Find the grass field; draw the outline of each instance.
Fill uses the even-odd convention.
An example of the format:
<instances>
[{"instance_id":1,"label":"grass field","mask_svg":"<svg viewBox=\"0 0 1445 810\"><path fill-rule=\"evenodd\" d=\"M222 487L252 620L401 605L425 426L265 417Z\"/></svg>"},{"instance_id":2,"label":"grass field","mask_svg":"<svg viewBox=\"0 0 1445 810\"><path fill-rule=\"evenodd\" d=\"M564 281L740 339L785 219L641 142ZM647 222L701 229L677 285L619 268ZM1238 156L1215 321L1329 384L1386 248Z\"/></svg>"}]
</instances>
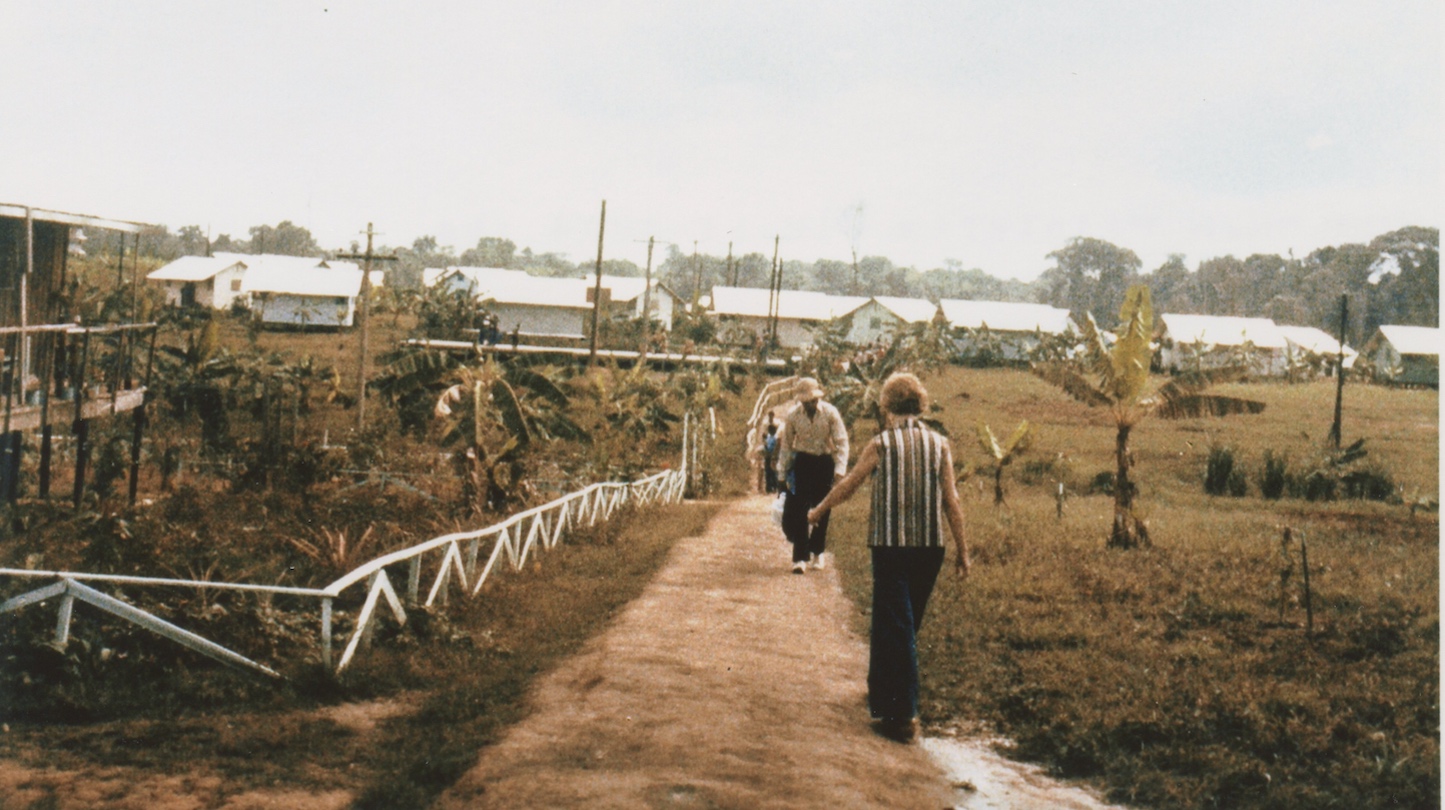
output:
<instances>
[{"instance_id":1,"label":"grass field","mask_svg":"<svg viewBox=\"0 0 1445 810\"><path fill-rule=\"evenodd\" d=\"M928 381L961 462L986 463L972 437L975 420L1005 434L1025 418L1037 427L1032 449L1005 472L1008 505L999 509L969 481L964 488L976 570L967 583L941 582L921 639L925 721L986 729L1010 739L1016 756L1045 763L1057 773L1094 780L1115 800L1149 806L1203 808L1432 808L1440 805L1438 514L1384 502L1263 500L1256 482L1265 450L1287 455L1295 468L1318 456L1333 414L1333 384L1248 384L1221 390L1266 401L1263 415L1176 421L1148 420L1134 430L1135 471L1154 546L1129 552L1104 548L1113 499L1086 491L1095 474L1113 469L1113 429L1106 411L1088 409L1024 372L952 370ZM1407 496L1439 497L1438 393L1360 386L1345 389L1344 443L1366 437L1364 466L1389 475ZM857 497L834 518L834 542L850 593L866 608L869 580L865 542L867 499ZM1249 494L1239 498L1206 496L1202 484L1210 445L1231 446L1249 481ZM1308 544L1313 632L1308 634L1298 542L1288 563L1280 551L1284 526ZM1060 518L1052 492L1060 481L1070 493ZM1282 590L1280 572L1289 563L1294 571Z\"/></svg>"}]
</instances>

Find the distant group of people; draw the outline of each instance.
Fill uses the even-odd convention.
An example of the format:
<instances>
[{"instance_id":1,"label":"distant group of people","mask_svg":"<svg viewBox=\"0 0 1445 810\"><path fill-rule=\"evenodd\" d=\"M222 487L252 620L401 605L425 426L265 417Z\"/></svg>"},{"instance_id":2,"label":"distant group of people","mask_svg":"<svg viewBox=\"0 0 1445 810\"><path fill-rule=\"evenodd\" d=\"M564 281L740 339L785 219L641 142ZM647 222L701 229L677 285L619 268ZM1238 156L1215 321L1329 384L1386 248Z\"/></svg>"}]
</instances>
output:
<instances>
[{"instance_id":1,"label":"distant group of people","mask_svg":"<svg viewBox=\"0 0 1445 810\"><path fill-rule=\"evenodd\" d=\"M948 439L919 419L928 407L928 392L914 374L892 374L883 385L879 403L887 424L864 448L851 472L847 471L850 452L847 428L837 408L824 400L824 391L815 378L802 378L794 388L796 404L778 426L770 412L762 443L766 492L785 491L781 528L792 547L792 574L827 567L826 541L830 511L850 498L867 478L873 482L868 537L873 575L868 691L870 712L881 735L903 742L913 742L919 733L917 635L945 553L942 527L946 524L956 546L955 570L961 579L971 569L964 521L956 486L951 447Z\"/></svg>"}]
</instances>

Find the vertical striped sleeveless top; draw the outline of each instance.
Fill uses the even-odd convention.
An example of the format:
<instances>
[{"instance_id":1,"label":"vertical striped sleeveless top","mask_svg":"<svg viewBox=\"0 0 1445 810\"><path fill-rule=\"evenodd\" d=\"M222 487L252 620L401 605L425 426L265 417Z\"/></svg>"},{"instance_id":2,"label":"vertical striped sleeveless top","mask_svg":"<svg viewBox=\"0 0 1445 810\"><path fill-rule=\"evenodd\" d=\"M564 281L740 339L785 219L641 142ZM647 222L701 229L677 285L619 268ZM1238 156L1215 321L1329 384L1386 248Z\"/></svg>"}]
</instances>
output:
<instances>
[{"instance_id":1,"label":"vertical striped sleeveless top","mask_svg":"<svg viewBox=\"0 0 1445 810\"><path fill-rule=\"evenodd\" d=\"M905 417L873 440L878 444L879 460L872 474L872 495L870 516L869 545L875 547L942 547L943 476L952 474L952 470L943 469L947 439L913 417Z\"/></svg>"}]
</instances>

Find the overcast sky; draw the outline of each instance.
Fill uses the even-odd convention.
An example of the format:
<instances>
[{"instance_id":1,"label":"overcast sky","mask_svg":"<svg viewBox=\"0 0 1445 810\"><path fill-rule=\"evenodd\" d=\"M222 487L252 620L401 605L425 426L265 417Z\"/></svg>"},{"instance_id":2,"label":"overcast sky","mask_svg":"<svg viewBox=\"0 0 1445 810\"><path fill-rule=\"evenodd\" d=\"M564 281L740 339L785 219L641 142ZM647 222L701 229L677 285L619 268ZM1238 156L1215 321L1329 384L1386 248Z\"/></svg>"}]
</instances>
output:
<instances>
[{"instance_id":1,"label":"overcast sky","mask_svg":"<svg viewBox=\"0 0 1445 810\"><path fill-rule=\"evenodd\" d=\"M1104 239L1137 252L1147 272L1178 251L1190 265L1224 254L1307 252L1320 246L1361 241L1405 225L1440 225L1442 178L1440 1L1145 2L606 2L48 2L7 1L0 55L0 201L247 236L249 226L290 220L311 230L325 248L346 247L371 220L387 245L406 245L428 233L459 252L490 235L581 261L595 258L600 203L607 199L606 257L644 261L648 236L715 254L771 251L775 233L788 260L849 259L852 250L928 270L951 259L1001 277L1032 279L1052 263L1045 256L1078 235Z\"/></svg>"}]
</instances>

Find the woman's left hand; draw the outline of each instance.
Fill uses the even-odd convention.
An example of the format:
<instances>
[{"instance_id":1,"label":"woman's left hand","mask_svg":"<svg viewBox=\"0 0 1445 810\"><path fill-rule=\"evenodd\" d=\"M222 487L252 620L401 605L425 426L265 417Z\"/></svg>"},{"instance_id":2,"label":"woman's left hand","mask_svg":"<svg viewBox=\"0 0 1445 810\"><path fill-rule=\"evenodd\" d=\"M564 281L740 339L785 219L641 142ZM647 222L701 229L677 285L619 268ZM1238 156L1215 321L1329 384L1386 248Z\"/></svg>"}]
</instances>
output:
<instances>
[{"instance_id":1,"label":"woman's left hand","mask_svg":"<svg viewBox=\"0 0 1445 810\"><path fill-rule=\"evenodd\" d=\"M809 510L807 514L807 520L809 525L816 525L821 519L823 515L822 511L816 507Z\"/></svg>"}]
</instances>

